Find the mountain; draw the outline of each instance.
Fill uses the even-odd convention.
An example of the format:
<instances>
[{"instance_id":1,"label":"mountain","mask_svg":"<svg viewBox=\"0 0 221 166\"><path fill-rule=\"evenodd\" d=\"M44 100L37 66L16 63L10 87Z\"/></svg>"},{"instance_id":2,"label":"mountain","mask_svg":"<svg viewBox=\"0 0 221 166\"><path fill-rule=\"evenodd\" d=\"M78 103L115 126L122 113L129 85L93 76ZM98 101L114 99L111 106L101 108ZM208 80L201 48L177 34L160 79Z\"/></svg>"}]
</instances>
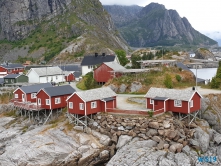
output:
<instances>
[{"instance_id":1,"label":"mountain","mask_svg":"<svg viewBox=\"0 0 221 166\"><path fill-rule=\"evenodd\" d=\"M111 6L103 6L110 14L115 24L123 37L131 47L144 47L161 45L165 46L182 45L217 45L217 42L200 33L192 27L187 18L181 18L176 10L167 10L164 5L156 3L151 3L145 7L131 6L119 6L115 5Z\"/></svg>"},{"instance_id":2,"label":"mountain","mask_svg":"<svg viewBox=\"0 0 221 166\"><path fill-rule=\"evenodd\" d=\"M118 34L110 16L103 8L99 0L86 0L82 1L76 0L18 0L17 1L11 0L0 0L0 55L3 60L15 60L16 58L27 57L33 58L37 60L43 60L50 61L63 50L63 54L68 53L66 59L68 60L87 54L97 52L113 53L113 50L118 49L122 49L127 50L128 48L125 42L119 34Z\"/></svg>"}]
</instances>

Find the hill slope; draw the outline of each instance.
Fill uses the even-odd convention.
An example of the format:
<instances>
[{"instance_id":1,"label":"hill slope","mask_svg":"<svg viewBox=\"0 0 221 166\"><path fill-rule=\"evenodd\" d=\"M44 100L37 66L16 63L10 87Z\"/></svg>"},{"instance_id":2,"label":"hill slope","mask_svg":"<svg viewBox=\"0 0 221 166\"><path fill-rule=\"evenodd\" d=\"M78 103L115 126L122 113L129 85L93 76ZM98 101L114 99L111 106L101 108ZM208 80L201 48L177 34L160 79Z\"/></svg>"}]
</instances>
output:
<instances>
[{"instance_id":1,"label":"hill slope","mask_svg":"<svg viewBox=\"0 0 221 166\"><path fill-rule=\"evenodd\" d=\"M30 56L36 58L42 57L47 61L51 60L54 57L62 50L72 44L76 45L78 46L73 49L68 53L78 53L77 56L96 52L106 52L109 48L113 50L121 48L128 49L125 43L117 32L109 15L103 8L99 0L87 0L83 1L73 0L49 0L45 1L39 0L20 0L16 1L12 0L0 0L0 45L1 43L0 52L0 56L2 56L4 60L10 59L11 60L15 59L19 56ZM7 50L13 51L13 56L6 51Z\"/></svg>"},{"instance_id":2,"label":"hill slope","mask_svg":"<svg viewBox=\"0 0 221 166\"><path fill-rule=\"evenodd\" d=\"M121 34L130 46L137 47L155 46L159 45L170 46L178 44L185 45L217 45L217 42L200 33L194 29L186 18L181 18L176 10L168 10L162 5L156 3L152 3L144 7L136 7L136 11L134 6L129 7L119 6L113 5L115 6L104 6L106 10L110 13L119 30ZM120 21L127 24L119 24ZM113 10L120 8L122 10ZM128 12L131 17L128 18Z\"/></svg>"}]
</instances>

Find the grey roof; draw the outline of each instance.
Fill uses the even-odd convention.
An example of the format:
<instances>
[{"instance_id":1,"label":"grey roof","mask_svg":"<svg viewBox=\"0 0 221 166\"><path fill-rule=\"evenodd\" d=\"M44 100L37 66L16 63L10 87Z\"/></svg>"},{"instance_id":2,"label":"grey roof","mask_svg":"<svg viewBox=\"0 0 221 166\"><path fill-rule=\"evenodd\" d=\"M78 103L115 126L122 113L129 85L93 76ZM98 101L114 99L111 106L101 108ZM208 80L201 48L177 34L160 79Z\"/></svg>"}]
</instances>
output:
<instances>
[{"instance_id":1,"label":"grey roof","mask_svg":"<svg viewBox=\"0 0 221 166\"><path fill-rule=\"evenodd\" d=\"M7 69L21 68L24 68L24 66L20 64L16 64L15 62L15 64L9 63L7 64L2 64L1 66Z\"/></svg>"},{"instance_id":2,"label":"grey roof","mask_svg":"<svg viewBox=\"0 0 221 166\"><path fill-rule=\"evenodd\" d=\"M96 65L101 64L105 62L111 62L115 60L115 55L109 55L101 56L103 55L94 56L90 55L92 56L84 56L84 57L81 63L81 66Z\"/></svg>"},{"instance_id":3,"label":"grey roof","mask_svg":"<svg viewBox=\"0 0 221 166\"><path fill-rule=\"evenodd\" d=\"M109 97L107 98L101 99L105 101L111 101L115 99L113 97Z\"/></svg>"},{"instance_id":4,"label":"grey roof","mask_svg":"<svg viewBox=\"0 0 221 166\"><path fill-rule=\"evenodd\" d=\"M19 74L9 74L3 78L16 78L21 75Z\"/></svg>"},{"instance_id":5,"label":"grey roof","mask_svg":"<svg viewBox=\"0 0 221 166\"><path fill-rule=\"evenodd\" d=\"M91 89L91 90L76 92L80 98L81 97L86 103L87 101L100 100L111 97L116 96L116 93L108 87L102 87L104 88Z\"/></svg>"},{"instance_id":6,"label":"grey roof","mask_svg":"<svg viewBox=\"0 0 221 166\"><path fill-rule=\"evenodd\" d=\"M74 65L66 64L68 65L64 65L58 66L64 71L73 71L71 72L77 71L81 72L81 68L80 64L72 64Z\"/></svg>"},{"instance_id":7,"label":"grey roof","mask_svg":"<svg viewBox=\"0 0 221 166\"><path fill-rule=\"evenodd\" d=\"M145 96L146 97L148 98L163 97L175 100L189 101L193 95L196 91L195 91L191 89L185 89L183 90L173 89L157 88L151 87Z\"/></svg>"},{"instance_id":8,"label":"grey roof","mask_svg":"<svg viewBox=\"0 0 221 166\"><path fill-rule=\"evenodd\" d=\"M177 67L182 69L183 70L189 71L192 72L187 66L180 62L179 62L175 65L177 65Z\"/></svg>"},{"instance_id":9,"label":"grey roof","mask_svg":"<svg viewBox=\"0 0 221 166\"><path fill-rule=\"evenodd\" d=\"M48 94L48 95L52 97L55 96L59 96L71 94L75 92L75 89L73 88L69 85L65 85L63 86L48 87L42 89Z\"/></svg>"},{"instance_id":10,"label":"grey roof","mask_svg":"<svg viewBox=\"0 0 221 166\"><path fill-rule=\"evenodd\" d=\"M24 86L20 87L21 90L26 93L37 93L40 89L48 87L52 87L52 84L50 83L41 83L43 84L39 84L28 86Z\"/></svg>"},{"instance_id":11,"label":"grey roof","mask_svg":"<svg viewBox=\"0 0 221 166\"><path fill-rule=\"evenodd\" d=\"M163 101L168 99L168 97L161 97L156 96L156 97L151 99L156 100L163 100Z\"/></svg>"},{"instance_id":12,"label":"grey roof","mask_svg":"<svg viewBox=\"0 0 221 166\"><path fill-rule=\"evenodd\" d=\"M50 75L48 76L56 75L60 75L64 72L57 66L53 66L55 67L49 67L37 68L33 68L29 69L32 70L36 72L39 76L43 76Z\"/></svg>"},{"instance_id":13,"label":"grey roof","mask_svg":"<svg viewBox=\"0 0 221 166\"><path fill-rule=\"evenodd\" d=\"M106 65L115 71L119 70L123 70L127 69L125 68L116 62L112 61L114 62L105 62L104 64Z\"/></svg>"},{"instance_id":14,"label":"grey roof","mask_svg":"<svg viewBox=\"0 0 221 166\"><path fill-rule=\"evenodd\" d=\"M0 84L4 84L4 78L0 78Z\"/></svg>"}]
</instances>

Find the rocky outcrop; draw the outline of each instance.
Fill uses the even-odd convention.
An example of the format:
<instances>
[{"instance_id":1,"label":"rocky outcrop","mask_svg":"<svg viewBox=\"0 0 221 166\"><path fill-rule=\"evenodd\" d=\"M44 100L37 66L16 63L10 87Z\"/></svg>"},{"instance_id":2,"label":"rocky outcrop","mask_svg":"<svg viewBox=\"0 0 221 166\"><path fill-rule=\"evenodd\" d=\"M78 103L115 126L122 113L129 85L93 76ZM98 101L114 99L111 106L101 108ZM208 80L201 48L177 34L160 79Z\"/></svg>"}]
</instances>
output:
<instances>
[{"instance_id":1,"label":"rocky outcrop","mask_svg":"<svg viewBox=\"0 0 221 166\"><path fill-rule=\"evenodd\" d=\"M117 93L117 92L120 93L131 92L129 93L139 92L142 88L143 87L141 83L136 81L132 82L132 83L128 85L122 84L118 86L119 85L116 85L112 84L108 85L113 91Z\"/></svg>"},{"instance_id":2,"label":"rocky outcrop","mask_svg":"<svg viewBox=\"0 0 221 166\"><path fill-rule=\"evenodd\" d=\"M213 53L208 50L204 48L200 48L196 50L195 54L195 58L198 59L212 60L215 61L216 60Z\"/></svg>"},{"instance_id":3,"label":"rocky outcrop","mask_svg":"<svg viewBox=\"0 0 221 166\"><path fill-rule=\"evenodd\" d=\"M142 47L160 45L190 44L193 45L217 45L217 42L196 31L185 17L183 18L180 17L176 10L167 10L164 5L159 4L155 3L151 3L141 9L132 7L117 6L117 5L105 7L105 9L109 12L112 17L113 21L118 25L118 29L123 37L127 41L130 46L137 47ZM122 24L119 24L119 20L122 20ZM129 20L128 16L130 16L131 19Z\"/></svg>"}]
</instances>

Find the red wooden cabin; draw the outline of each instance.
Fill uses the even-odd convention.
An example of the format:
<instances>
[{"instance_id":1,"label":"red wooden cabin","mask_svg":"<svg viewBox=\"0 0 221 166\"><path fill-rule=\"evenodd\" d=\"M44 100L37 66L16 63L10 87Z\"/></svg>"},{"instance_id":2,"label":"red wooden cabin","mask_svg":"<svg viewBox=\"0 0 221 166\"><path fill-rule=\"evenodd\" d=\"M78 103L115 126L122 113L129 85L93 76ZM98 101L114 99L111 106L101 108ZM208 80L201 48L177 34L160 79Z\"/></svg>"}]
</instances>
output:
<instances>
[{"instance_id":1,"label":"red wooden cabin","mask_svg":"<svg viewBox=\"0 0 221 166\"><path fill-rule=\"evenodd\" d=\"M158 114L163 112L170 111L185 114L193 113L194 112L200 110L201 106L201 98L203 98L195 88L191 89L180 90L174 89L155 88L151 87L145 96L147 98L146 101L146 106L148 109L152 109L154 112L154 114Z\"/></svg>"},{"instance_id":2,"label":"red wooden cabin","mask_svg":"<svg viewBox=\"0 0 221 166\"><path fill-rule=\"evenodd\" d=\"M14 98L13 101L21 102L25 102L36 103L37 99L36 101L36 95L39 90L43 88L50 87L52 87L52 84L50 83L41 83L43 84L39 84L27 86L18 87L13 93L14 94Z\"/></svg>"},{"instance_id":3,"label":"red wooden cabin","mask_svg":"<svg viewBox=\"0 0 221 166\"><path fill-rule=\"evenodd\" d=\"M91 90L76 92L71 95L67 100L67 105L68 111L70 114L87 115L88 115L100 112L106 112L106 109L109 108L116 108L116 93L113 91L108 87L104 87L104 88L91 89Z\"/></svg>"},{"instance_id":4,"label":"red wooden cabin","mask_svg":"<svg viewBox=\"0 0 221 166\"><path fill-rule=\"evenodd\" d=\"M102 82L102 83L106 82L110 79L114 77L120 76L122 74L118 73L112 72L114 71L125 70L125 68L119 64L115 62L105 62L107 63L102 63L102 65L95 69L94 72L94 78L96 81L97 82ZM115 75L113 74L115 73Z\"/></svg>"},{"instance_id":5,"label":"red wooden cabin","mask_svg":"<svg viewBox=\"0 0 221 166\"><path fill-rule=\"evenodd\" d=\"M73 72L71 72L65 71L65 80L66 82L70 82L75 80L75 76Z\"/></svg>"},{"instance_id":6,"label":"red wooden cabin","mask_svg":"<svg viewBox=\"0 0 221 166\"><path fill-rule=\"evenodd\" d=\"M68 97L69 96L75 92L75 88L74 90L70 85L63 85L65 86L60 86L50 87L44 88L39 91L36 96L37 96L37 103L38 107L45 109L53 110L54 109L63 108L67 106L66 101L66 100Z\"/></svg>"}]
</instances>

